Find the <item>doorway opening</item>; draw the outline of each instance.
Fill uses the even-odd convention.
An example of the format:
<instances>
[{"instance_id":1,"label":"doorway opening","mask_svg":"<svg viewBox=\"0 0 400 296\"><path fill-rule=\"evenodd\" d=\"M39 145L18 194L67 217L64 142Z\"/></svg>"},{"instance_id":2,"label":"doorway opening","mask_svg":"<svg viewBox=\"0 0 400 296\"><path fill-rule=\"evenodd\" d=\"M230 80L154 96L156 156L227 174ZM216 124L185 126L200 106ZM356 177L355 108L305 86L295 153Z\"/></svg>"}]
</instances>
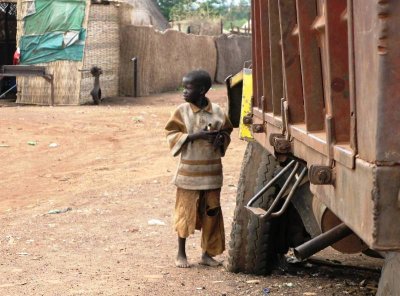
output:
<instances>
[{"instance_id":1,"label":"doorway opening","mask_svg":"<svg viewBox=\"0 0 400 296\"><path fill-rule=\"evenodd\" d=\"M14 54L16 51L17 18L17 7L16 3L6 2L1 2L0 5L0 66L7 65L11 65L15 63L14 58ZM0 99L16 100L16 77L0 77Z\"/></svg>"}]
</instances>

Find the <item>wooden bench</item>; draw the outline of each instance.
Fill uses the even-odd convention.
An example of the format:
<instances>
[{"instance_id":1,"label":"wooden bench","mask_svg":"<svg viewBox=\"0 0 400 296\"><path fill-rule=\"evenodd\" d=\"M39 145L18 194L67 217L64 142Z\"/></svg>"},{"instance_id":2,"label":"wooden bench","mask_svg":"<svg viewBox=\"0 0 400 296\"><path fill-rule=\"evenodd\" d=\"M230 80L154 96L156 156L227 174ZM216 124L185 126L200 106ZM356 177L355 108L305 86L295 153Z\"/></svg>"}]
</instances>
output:
<instances>
[{"instance_id":1,"label":"wooden bench","mask_svg":"<svg viewBox=\"0 0 400 296\"><path fill-rule=\"evenodd\" d=\"M37 76L42 77L51 84L51 100L49 104L49 105L53 106L54 104L54 79L53 74L50 74L46 73L46 68L43 66L16 65L15 65L3 65L0 71L0 77L11 77L24 76L22 77Z\"/></svg>"}]
</instances>

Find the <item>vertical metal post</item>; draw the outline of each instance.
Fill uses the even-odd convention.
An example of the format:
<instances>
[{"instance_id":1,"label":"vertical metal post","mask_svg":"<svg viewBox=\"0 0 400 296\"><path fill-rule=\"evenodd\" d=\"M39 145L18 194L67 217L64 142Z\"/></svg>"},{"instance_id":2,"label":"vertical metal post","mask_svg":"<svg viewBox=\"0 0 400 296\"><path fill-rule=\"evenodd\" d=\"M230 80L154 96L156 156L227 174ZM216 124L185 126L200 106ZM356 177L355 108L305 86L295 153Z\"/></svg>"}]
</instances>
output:
<instances>
[{"instance_id":1,"label":"vertical metal post","mask_svg":"<svg viewBox=\"0 0 400 296\"><path fill-rule=\"evenodd\" d=\"M55 100L54 95L55 97L54 81L54 77L52 74L50 79L51 87L51 106L54 106Z\"/></svg>"},{"instance_id":2,"label":"vertical metal post","mask_svg":"<svg viewBox=\"0 0 400 296\"><path fill-rule=\"evenodd\" d=\"M132 61L133 65L133 93L132 91L133 97L137 97L138 95L138 89L137 91L138 85L138 59L137 57L133 57L131 61Z\"/></svg>"}]
</instances>

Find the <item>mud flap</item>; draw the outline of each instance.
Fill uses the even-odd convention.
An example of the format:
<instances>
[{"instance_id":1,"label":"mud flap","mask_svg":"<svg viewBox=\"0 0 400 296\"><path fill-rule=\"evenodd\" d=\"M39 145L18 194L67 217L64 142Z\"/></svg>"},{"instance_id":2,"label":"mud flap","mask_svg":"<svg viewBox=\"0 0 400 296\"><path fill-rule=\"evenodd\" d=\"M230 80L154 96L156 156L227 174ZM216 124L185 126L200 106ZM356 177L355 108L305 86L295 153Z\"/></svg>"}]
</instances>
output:
<instances>
[{"instance_id":1,"label":"mud flap","mask_svg":"<svg viewBox=\"0 0 400 296\"><path fill-rule=\"evenodd\" d=\"M228 97L228 115L232 123L235 128L239 127L239 133L240 139L250 141L254 140L252 133L251 127L252 121L252 98L253 94L252 85L252 70L248 68L244 68L243 70L236 74L228 77L225 81L226 82Z\"/></svg>"},{"instance_id":2,"label":"mud flap","mask_svg":"<svg viewBox=\"0 0 400 296\"><path fill-rule=\"evenodd\" d=\"M245 122L245 117L249 120L252 116L252 98L253 94L252 85L252 69L243 69L243 87L242 98L241 113L239 131L240 139L249 141L253 141L254 139L252 132L251 126L251 122Z\"/></svg>"}]
</instances>

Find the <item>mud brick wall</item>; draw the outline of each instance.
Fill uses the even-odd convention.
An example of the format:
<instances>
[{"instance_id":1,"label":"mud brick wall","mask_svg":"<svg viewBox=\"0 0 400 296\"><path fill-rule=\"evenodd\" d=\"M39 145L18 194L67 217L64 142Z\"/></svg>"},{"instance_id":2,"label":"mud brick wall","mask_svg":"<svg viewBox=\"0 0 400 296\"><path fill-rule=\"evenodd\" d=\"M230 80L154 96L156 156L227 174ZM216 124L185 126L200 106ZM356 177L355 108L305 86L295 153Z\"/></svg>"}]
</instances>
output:
<instances>
[{"instance_id":1,"label":"mud brick wall","mask_svg":"<svg viewBox=\"0 0 400 296\"><path fill-rule=\"evenodd\" d=\"M181 84L182 76L191 70L201 68L209 72L213 79L216 73L217 57L217 52L215 44L214 37L193 35L170 30L162 32L156 31L151 27L137 26L126 26L121 29L121 56L120 79L120 95L133 96L133 69L131 60L134 56L138 58L138 95L143 96L155 93L176 90Z\"/></svg>"}]
</instances>

